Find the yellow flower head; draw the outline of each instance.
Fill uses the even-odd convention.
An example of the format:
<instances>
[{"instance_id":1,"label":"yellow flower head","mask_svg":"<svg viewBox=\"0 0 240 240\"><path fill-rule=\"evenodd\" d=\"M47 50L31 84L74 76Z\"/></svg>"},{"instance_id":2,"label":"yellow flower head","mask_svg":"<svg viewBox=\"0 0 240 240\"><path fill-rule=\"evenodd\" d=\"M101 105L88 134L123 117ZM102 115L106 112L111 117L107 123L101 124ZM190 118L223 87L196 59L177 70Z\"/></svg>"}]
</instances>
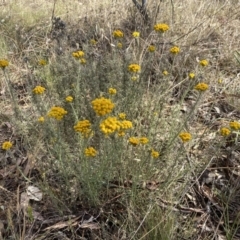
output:
<instances>
[{"instance_id":1,"label":"yellow flower head","mask_svg":"<svg viewBox=\"0 0 240 240\"><path fill-rule=\"evenodd\" d=\"M72 96L68 96L64 99L68 102L72 102L73 101L73 97Z\"/></svg>"},{"instance_id":2,"label":"yellow flower head","mask_svg":"<svg viewBox=\"0 0 240 240\"><path fill-rule=\"evenodd\" d=\"M55 118L57 120L62 120L62 119L64 116L65 114L66 116L67 112L64 108L60 107L52 107L48 113L47 115L50 117Z\"/></svg>"},{"instance_id":3,"label":"yellow flower head","mask_svg":"<svg viewBox=\"0 0 240 240\"><path fill-rule=\"evenodd\" d=\"M139 140L141 144L147 144L149 141L149 139L145 137L141 137Z\"/></svg>"},{"instance_id":4,"label":"yellow flower head","mask_svg":"<svg viewBox=\"0 0 240 240\"><path fill-rule=\"evenodd\" d=\"M100 130L106 135L111 134L115 132L120 130L121 129L121 125L119 121L118 121L116 117L109 117L107 118L100 123Z\"/></svg>"},{"instance_id":5,"label":"yellow flower head","mask_svg":"<svg viewBox=\"0 0 240 240\"><path fill-rule=\"evenodd\" d=\"M107 98L102 97L100 98L96 98L96 99L92 101L92 106L96 114L100 116L103 116L109 113L113 110L114 106L114 103L112 103L111 99L107 99Z\"/></svg>"},{"instance_id":6,"label":"yellow flower head","mask_svg":"<svg viewBox=\"0 0 240 240\"><path fill-rule=\"evenodd\" d=\"M132 34L133 37L135 38L139 38L140 36L140 32L134 31Z\"/></svg>"},{"instance_id":7,"label":"yellow flower head","mask_svg":"<svg viewBox=\"0 0 240 240\"><path fill-rule=\"evenodd\" d=\"M168 71L164 70L163 73L163 75L167 76L169 74Z\"/></svg>"},{"instance_id":8,"label":"yellow flower head","mask_svg":"<svg viewBox=\"0 0 240 240\"><path fill-rule=\"evenodd\" d=\"M82 65L86 64L86 59L84 58L80 58L80 60L79 60Z\"/></svg>"},{"instance_id":9,"label":"yellow flower head","mask_svg":"<svg viewBox=\"0 0 240 240\"><path fill-rule=\"evenodd\" d=\"M123 131L118 131L118 136L121 137L125 136L125 132Z\"/></svg>"},{"instance_id":10,"label":"yellow flower head","mask_svg":"<svg viewBox=\"0 0 240 240\"><path fill-rule=\"evenodd\" d=\"M128 66L128 70L131 72L135 73L140 72L141 68L140 65L136 64L131 64Z\"/></svg>"},{"instance_id":11,"label":"yellow flower head","mask_svg":"<svg viewBox=\"0 0 240 240\"><path fill-rule=\"evenodd\" d=\"M47 61L43 59L39 60L38 64L42 66L43 66L47 65Z\"/></svg>"},{"instance_id":12,"label":"yellow flower head","mask_svg":"<svg viewBox=\"0 0 240 240\"><path fill-rule=\"evenodd\" d=\"M201 60L199 63L200 65L204 67L208 65L208 61L206 60Z\"/></svg>"},{"instance_id":13,"label":"yellow flower head","mask_svg":"<svg viewBox=\"0 0 240 240\"><path fill-rule=\"evenodd\" d=\"M148 51L151 52L155 52L156 48L154 45L151 45L148 47Z\"/></svg>"},{"instance_id":14,"label":"yellow flower head","mask_svg":"<svg viewBox=\"0 0 240 240\"><path fill-rule=\"evenodd\" d=\"M121 42L118 42L117 44L117 48L120 49L122 49L123 46Z\"/></svg>"},{"instance_id":15,"label":"yellow flower head","mask_svg":"<svg viewBox=\"0 0 240 240\"><path fill-rule=\"evenodd\" d=\"M85 137L89 137L92 132L91 128L91 124L89 120L81 120L83 121L78 121L76 125L75 124L74 129L77 133L78 132L82 133Z\"/></svg>"},{"instance_id":16,"label":"yellow flower head","mask_svg":"<svg viewBox=\"0 0 240 240\"><path fill-rule=\"evenodd\" d=\"M123 38L124 35L122 31L120 30L116 30L113 32L113 36L116 38Z\"/></svg>"},{"instance_id":17,"label":"yellow flower head","mask_svg":"<svg viewBox=\"0 0 240 240\"><path fill-rule=\"evenodd\" d=\"M171 48L170 51L170 52L174 54L178 54L180 52L180 48L176 46L175 46Z\"/></svg>"},{"instance_id":18,"label":"yellow flower head","mask_svg":"<svg viewBox=\"0 0 240 240\"><path fill-rule=\"evenodd\" d=\"M39 94L43 94L46 89L44 87L40 86L36 86L32 91L33 91L33 93L41 95Z\"/></svg>"},{"instance_id":19,"label":"yellow flower head","mask_svg":"<svg viewBox=\"0 0 240 240\"><path fill-rule=\"evenodd\" d=\"M153 150L155 149L151 149L151 156L154 158L158 158L160 154L158 153L160 152Z\"/></svg>"},{"instance_id":20,"label":"yellow flower head","mask_svg":"<svg viewBox=\"0 0 240 240\"><path fill-rule=\"evenodd\" d=\"M90 129L91 125L90 121L88 120L81 120L83 121L78 121L76 125L75 124L74 129L77 133L78 132L84 133L86 130Z\"/></svg>"},{"instance_id":21,"label":"yellow flower head","mask_svg":"<svg viewBox=\"0 0 240 240\"><path fill-rule=\"evenodd\" d=\"M208 84L204 83L198 83L194 88L194 89L202 92L205 91L209 88Z\"/></svg>"},{"instance_id":22,"label":"yellow flower head","mask_svg":"<svg viewBox=\"0 0 240 240\"><path fill-rule=\"evenodd\" d=\"M162 23L154 25L154 30L157 32L163 32L161 33L168 31L169 30L169 26L167 24Z\"/></svg>"},{"instance_id":23,"label":"yellow flower head","mask_svg":"<svg viewBox=\"0 0 240 240\"><path fill-rule=\"evenodd\" d=\"M132 128L133 126L131 121L127 120L122 120L124 121L120 121L121 130L122 129L124 130Z\"/></svg>"},{"instance_id":24,"label":"yellow flower head","mask_svg":"<svg viewBox=\"0 0 240 240\"><path fill-rule=\"evenodd\" d=\"M190 79L191 79L195 78L195 74L193 73L189 73L189 75L188 75Z\"/></svg>"},{"instance_id":25,"label":"yellow flower head","mask_svg":"<svg viewBox=\"0 0 240 240\"><path fill-rule=\"evenodd\" d=\"M131 79L132 81L136 81L138 78L138 76L132 76Z\"/></svg>"},{"instance_id":26,"label":"yellow flower head","mask_svg":"<svg viewBox=\"0 0 240 240\"><path fill-rule=\"evenodd\" d=\"M184 143L190 141L192 138L191 134L187 132L183 132L179 134L179 136Z\"/></svg>"},{"instance_id":27,"label":"yellow flower head","mask_svg":"<svg viewBox=\"0 0 240 240\"><path fill-rule=\"evenodd\" d=\"M240 130L240 123L236 121L233 121L229 123L229 125L232 129L236 130Z\"/></svg>"},{"instance_id":28,"label":"yellow flower head","mask_svg":"<svg viewBox=\"0 0 240 240\"><path fill-rule=\"evenodd\" d=\"M91 39L90 42L91 45L96 45L97 43L98 42L94 39Z\"/></svg>"},{"instance_id":29,"label":"yellow flower head","mask_svg":"<svg viewBox=\"0 0 240 240\"><path fill-rule=\"evenodd\" d=\"M230 129L229 129L225 127L224 127L220 129L220 134L225 137L226 136L227 136L231 133Z\"/></svg>"},{"instance_id":30,"label":"yellow flower head","mask_svg":"<svg viewBox=\"0 0 240 240\"><path fill-rule=\"evenodd\" d=\"M137 146L140 142L138 138L134 137L130 137L128 141L130 141L128 142L134 146Z\"/></svg>"},{"instance_id":31,"label":"yellow flower head","mask_svg":"<svg viewBox=\"0 0 240 240\"><path fill-rule=\"evenodd\" d=\"M12 146L13 144L9 141L5 141L4 143L3 141L2 148L4 150L9 150Z\"/></svg>"},{"instance_id":32,"label":"yellow flower head","mask_svg":"<svg viewBox=\"0 0 240 240\"><path fill-rule=\"evenodd\" d=\"M9 62L7 60L1 59L0 60L0 66L3 70L4 69L8 66L9 66Z\"/></svg>"},{"instance_id":33,"label":"yellow flower head","mask_svg":"<svg viewBox=\"0 0 240 240\"><path fill-rule=\"evenodd\" d=\"M72 53L72 56L77 59L83 58L85 54L83 51L76 51Z\"/></svg>"},{"instance_id":34,"label":"yellow flower head","mask_svg":"<svg viewBox=\"0 0 240 240\"><path fill-rule=\"evenodd\" d=\"M109 94L114 95L118 92L117 91L115 88L109 88L108 91Z\"/></svg>"},{"instance_id":35,"label":"yellow flower head","mask_svg":"<svg viewBox=\"0 0 240 240\"><path fill-rule=\"evenodd\" d=\"M118 116L121 120L124 120L126 118L126 114L124 113L119 113Z\"/></svg>"},{"instance_id":36,"label":"yellow flower head","mask_svg":"<svg viewBox=\"0 0 240 240\"><path fill-rule=\"evenodd\" d=\"M43 123L45 120L43 116L42 116L38 118L38 122Z\"/></svg>"},{"instance_id":37,"label":"yellow flower head","mask_svg":"<svg viewBox=\"0 0 240 240\"><path fill-rule=\"evenodd\" d=\"M85 156L90 157L95 157L97 155L97 151L92 147L87 147L89 148L86 148L84 152L85 154Z\"/></svg>"}]
</instances>

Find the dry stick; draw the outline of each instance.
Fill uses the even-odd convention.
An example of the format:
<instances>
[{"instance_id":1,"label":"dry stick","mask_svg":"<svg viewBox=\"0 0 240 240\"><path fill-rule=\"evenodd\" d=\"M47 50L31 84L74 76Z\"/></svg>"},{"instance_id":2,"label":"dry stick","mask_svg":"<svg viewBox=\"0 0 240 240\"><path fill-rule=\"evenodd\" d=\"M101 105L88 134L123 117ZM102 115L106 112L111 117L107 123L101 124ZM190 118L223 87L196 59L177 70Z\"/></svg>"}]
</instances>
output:
<instances>
[{"instance_id":1,"label":"dry stick","mask_svg":"<svg viewBox=\"0 0 240 240\"><path fill-rule=\"evenodd\" d=\"M52 13L51 20L53 20L55 13L55 8L57 0L54 0Z\"/></svg>"},{"instance_id":2,"label":"dry stick","mask_svg":"<svg viewBox=\"0 0 240 240\"><path fill-rule=\"evenodd\" d=\"M57 0L54 0L52 12L51 19L51 24L52 22L51 27L50 33L51 31L52 33L53 27L53 21L55 13L55 9Z\"/></svg>"},{"instance_id":3,"label":"dry stick","mask_svg":"<svg viewBox=\"0 0 240 240\"><path fill-rule=\"evenodd\" d=\"M141 222L137 229L133 235L130 240L132 240L139 230L147 217L153 208L153 205L151 205L149 209Z\"/></svg>"},{"instance_id":4,"label":"dry stick","mask_svg":"<svg viewBox=\"0 0 240 240\"><path fill-rule=\"evenodd\" d=\"M235 51L234 55L239 64L240 64L240 52L236 51Z\"/></svg>"},{"instance_id":5,"label":"dry stick","mask_svg":"<svg viewBox=\"0 0 240 240\"><path fill-rule=\"evenodd\" d=\"M142 7L145 7L147 2L147 0L142 0Z\"/></svg>"},{"instance_id":6,"label":"dry stick","mask_svg":"<svg viewBox=\"0 0 240 240\"><path fill-rule=\"evenodd\" d=\"M141 5L136 1L138 0L132 0L134 4L137 8L143 17L145 23L146 23L150 20L149 19L146 8L146 4L147 0L142 0L142 5Z\"/></svg>"},{"instance_id":7,"label":"dry stick","mask_svg":"<svg viewBox=\"0 0 240 240\"><path fill-rule=\"evenodd\" d=\"M155 17L154 17L153 22L155 25L157 17L159 13L160 7L160 3L159 3L156 9Z\"/></svg>"},{"instance_id":8,"label":"dry stick","mask_svg":"<svg viewBox=\"0 0 240 240\"><path fill-rule=\"evenodd\" d=\"M172 23L174 23L174 7L173 0L171 0L172 10Z\"/></svg>"}]
</instances>

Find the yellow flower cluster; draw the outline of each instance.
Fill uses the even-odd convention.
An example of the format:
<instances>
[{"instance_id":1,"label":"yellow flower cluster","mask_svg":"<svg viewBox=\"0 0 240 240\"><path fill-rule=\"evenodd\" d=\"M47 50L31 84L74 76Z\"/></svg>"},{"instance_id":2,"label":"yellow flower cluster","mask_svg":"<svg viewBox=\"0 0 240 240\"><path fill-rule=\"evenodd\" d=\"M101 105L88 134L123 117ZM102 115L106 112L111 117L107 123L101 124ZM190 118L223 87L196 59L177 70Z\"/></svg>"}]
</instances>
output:
<instances>
[{"instance_id":1,"label":"yellow flower cluster","mask_svg":"<svg viewBox=\"0 0 240 240\"><path fill-rule=\"evenodd\" d=\"M117 44L117 48L120 49L122 49L123 46L121 42L118 42Z\"/></svg>"},{"instance_id":2,"label":"yellow flower cluster","mask_svg":"<svg viewBox=\"0 0 240 240\"><path fill-rule=\"evenodd\" d=\"M96 148L95 150L93 147L89 147L87 148L86 148L84 152L85 154L85 156L90 157L95 157L97 154Z\"/></svg>"},{"instance_id":3,"label":"yellow flower cluster","mask_svg":"<svg viewBox=\"0 0 240 240\"><path fill-rule=\"evenodd\" d=\"M184 143L190 141L192 138L191 134L187 132L183 132L179 134L179 136Z\"/></svg>"},{"instance_id":4,"label":"yellow flower cluster","mask_svg":"<svg viewBox=\"0 0 240 240\"><path fill-rule=\"evenodd\" d=\"M240 123L236 121L233 121L229 123L229 125L232 129L236 130L240 130Z\"/></svg>"},{"instance_id":5,"label":"yellow flower cluster","mask_svg":"<svg viewBox=\"0 0 240 240\"><path fill-rule=\"evenodd\" d=\"M47 65L47 61L43 59L39 60L38 64L42 66L43 66Z\"/></svg>"},{"instance_id":6,"label":"yellow flower cluster","mask_svg":"<svg viewBox=\"0 0 240 240\"><path fill-rule=\"evenodd\" d=\"M73 101L73 97L72 96L68 96L65 98L66 102L72 102Z\"/></svg>"},{"instance_id":7,"label":"yellow flower cluster","mask_svg":"<svg viewBox=\"0 0 240 240\"><path fill-rule=\"evenodd\" d=\"M125 133L124 131L133 127L132 122L127 120L122 120L122 121L117 119L117 117L108 117L100 123L100 128L102 132L106 135L111 134L115 132L118 132L118 135L121 136L125 135Z\"/></svg>"},{"instance_id":8,"label":"yellow flower cluster","mask_svg":"<svg viewBox=\"0 0 240 240\"><path fill-rule=\"evenodd\" d=\"M1 59L0 60L0 67L3 69L5 69L5 67L9 66L9 62L7 60Z\"/></svg>"},{"instance_id":9,"label":"yellow flower cluster","mask_svg":"<svg viewBox=\"0 0 240 240\"><path fill-rule=\"evenodd\" d=\"M131 80L134 81L138 80L138 76L133 76L132 75Z\"/></svg>"},{"instance_id":10,"label":"yellow flower cluster","mask_svg":"<svg viewBox=\"0 0 240 240\"><path fill-rule=\"evenodd\" d=\"M230 129L229 129L225 127L224 127L220 129L220 134L225 137L226 136L227 136L231 133Z\"/></svg>"},{"instance_id":11,"label":"yellow flower cluster","mask_svg":"<svg viewBox=\"0 0 240 240\"><path fill-rule=\"evenodd\" d=\"M148 51L151 52L155 52L156 48L154 45L151 45L148 47Z\"/></svg>"},{"instance_id":12,"label":"yellow flower cluster","mask_svg":"<svg viewBox=\"0 0 240 240\"><path fill-rule=\"evenodd\" d=\"M57 120L61 120L64 116L65 114L66 116L67 112L64 108L60 107L52 107L48 113L47 115L50 117L55 118Z\"/></svg>"},{"instance_id":13,"label":"yellow flower cluster","mask_svg":"<svg viewBox=\"0 0 240 240\"><path fill-rule=\"evenodd\" d=\"M208 65L208 61L206 60L201 60L199 63L200 65L204 67Z\"/></svg>"},{"instance_id":14,"label":"yellow flower cluster","mask_svg":"<svg viewBox=\"0 0 240 240\"><path fill-rule=\"evenodd\" d=\"M107 98L102 97L100 98L96 98L96 99L92 101L92 106L96 114L100 116L103 116L109 113L113 110L114 106L114 103L112 103L111 99L107 99Z\"/></svg>"},{"instance_id":15,"label":"yellow flower cluster","mask_svg":"<svg viewBox=\"0 0 240 240\"><path fill-rule=\"evenodd\" d=\"M167 76L169 74L168 71L164 70L163 73L163 75Z\"/></svg>"},{"instance_id":16,"label":"yellow flower cluster","mask_svg":"<svg viewBox=\"0 0 240 240\"><path fill-rule=\"evenodd\" d=\"M2 148L4 150L9 150L12 146L13 144L9 141L5 141L4 143L3 141Z\"/></svg>"},{"instance_id":17,"label":"yellow flower cluster","mask_svg":"<svg viewBox=\"0 0 240 240\"><path fill-rule=\"evenodd\" d=\"M149 139L145 137L139 137L141 138L134 137L130 137L128 141L130 141L128 142L134 146L141 144L143 144L143 145L148 143L149 141Z\"/></svg>"},{"instance_id":18,"label":"yellow flower cluster","mask_svg":"<svg viewBox=\"0 0 240 240\"><path fill-rule=\"evenodd\" d=\"M161 33L168 31L169 30L169 26L168 25L163 23L159 23L159 24L154 25L154 30L157 32L163 32Z\"/></svg>"},{"instance_id":19,"label":"yellow flower cluster","mask_svg":"<svg viewBox=\"0 0 240 240\"><path fill-rule=\"evenodd\" d=\"M202 92L205 91L209 88L208 84L204 83L198 83L194 88L194 89Z\"/></svg>"},{"instance_id":20,"label":"yellow flower cluster","mask_svg":"<svg viewBox=\"0 0 240 240\"><path fill-rule=\"evenodd\" d=\"M107 118L100 123L100 128L102 132L106 135L111 134L117 131L120 131L121 127L121 125L117 118L115 117L109 117Z\"/></svg>"},{"instance_id":21,"label":"yellow flower cluster","mask_svg":"<svg viewBox=\"0 0 240 240\"><path fill-rule=\"evenodd\" d=\"M97 43L98 42L94 39L91 39L90 42L91 45L96 45Z\"/></svg>"},{"instance_id":22,"label":"yellow flower cluster","mask_svg":"<svg viewBox=\"0 0 240 240\"><path fill-rule=\"evenodd\" d=\"M191 79L195 78L195 74L193 73L189 73L189 75L188 75L190 79Z\"/></svg>"},{"instance_id":23,"label":"yellow flower cluster","mask_svg":"<svg viewBox=\"0 0 240 240\"><path fill-rule=\"evenodd\" d=\"M158 153L160 152L153 150L155 149L151 149L151 156L154 158L158 158L160 154Z\"/></svg>"},{"instance_id":24,"label":"yellow flower cluster","mask_svg":"<svg viewBox=\"0 0 240 240\"><path fill-rule=\"evenodd\" d=\"M133 127L132 122L128 120L122 120L124 121L119 121L121 129L125 130L129 129Z\"/></svg>"},{"instance_id":25,"label":"yellow flower cluster","mask_svg":"<svg viewBox=\"0 0 240 240\"><path fill-rule=\"evenodd\" d=\"M143 144L147 144L149 141L149 139L145 137L140 137L139 140L140 143Z\"/></svg>"},{"instance_id":26,"label":"yellow flower cluster","mask_svg":"<svg viewBox=\"0 0 240 240\"><path fill-rule=\"evenodd\" d=\"M74 129L77 133L78 132L82 133L85 137L89 137L89 135L90 135L92 131L91 128L91 124L89 120L81 120L83 121L78 121L76 125L75 124Z\"/></svg>"},{"instance_id":27,"label":"yellow flower cluster","mask_svg":"<svg viewBox=\"0 0 240 240\"><path fill-rule=\"evenodd\" d=\"M81 58L79 61L82 65L86 64L86 59L85 58Z\"/></svg>"},{"instance_id":28,"label":"yellow flower cluster","mask_svg":"<svg viewBox=\"0 0 240 240\"><path fill-rule=\"evenodd\" d=\"M176 46L175 46L171 48L170 51L170 52L174 54L178 54L180 52L180 48Z\"/></svg>"},{"instance_id":29,"label":"yellow flower cluster","mask_svg":"<svg viewBox=\"0 0 240 240\"><path fill-rule=\"evenodd\" d=\"M117 91L115 88L109 88L108 91L109 94L114 95L118 92Z\"/></svg>"},{"instance_id":30,"label":"yellow flower cluster","mask_svg":"<svg viewBox=\"0 0 240 240\"><path fill-rule=\"evenodd\" d=\"M43 116L42 116L38 118L38 122L43 123L45 120Z\"/></svg>"},{"instance_id":31,"label":"yellow flower cluster","mask_svg":"<svg viewBox=\"0 0 240 240\"><path fill-rule=\"evenodd\" d=\"M225 137L229 135L230 135L231 132L231 128L233 130L238 130L236 131L240 130L240 123L236 121L232 121L230 122L229 123L230 129L226 127L222 127L220 130L220 134Z\"/></svg>"},{"instance_id":32,"label":"yellow flower cluster","mask_svg":"<svg viewBox=\"0 0 240 240\"><path fill-rule=\"evenodd\" d=\"M121 120L124 120L126 118L126 114L124 113L119 113L118 116Z\"/></svg>"},{"instance_id":33,"label":"yellow flower cluster","mask_svg":"<svg viewBox=\"0 0 240 240\"><path fill-rule=\"evenodd\" d=\"M130 137L128 141L130 142L128 143L130 143L134 146L138 145L140 143L139 138L135 137Z\"/></svg>"},{"instance_id":34,"label":"yellow flower cluster","mask_svg":"<svg viewBox=\"0 0 240 240\"><path fill-rule=\"evenodd\" d=\"M121 137L125 136L125 132L120 130L119 132L118 130L118 136Z\"/></svg>"},{"instance_id":35,"label":"yellow flower cluster","mask_svg":"<svg viewBox=\"0 0 240 240\"><path fill-rule=\"evenodd\" d=\"M116 30L113 32L113 36L116 38L123 38L124 35L122 31L120 30Z\"/></svg>"},{"instance_id":36,"label":"yellow flower cluster","mask_svg":"<svg viewBox=\"0 0 240 240\"><path fill-rule=\"evenodd\" d=\"M140 65L136 64L131 64L128 66L128 70L131 72L135 73L140 72L141 68Z\"/></svg>"},{"instance_id":37,"label":"yellow flower cluster","mask_svg":"<svg viewBox=\"0 0 240 240\"><path fill-rule=\"evenodd\" d=\"M140 36L140 32L135 31L132 33L132 37L137 38L141 37Z\"/></svg>"},{"instance_id":38,"label":"yellow flower cluster","mask_svg":"<svg viewBox=\"0 0 240 240\"><path fill-rule=\"evenodd\" d=\"M40 86L36 86L32 91L33 91L33 93L41 95L39 94L43 94L46 89L44 87Z\"/></svg>"},{"instance_id":39,"label":"yellow flower cluster","mask_svg":"<svg viewBox=\"0 0 240 240\"><path fill-rule=\"evenodd\" d=\"M85 54L84 52L80 50L81 51L76 51L72 53L72 56L77 59L83 58Z\"/></svg>"}]
</instances>

